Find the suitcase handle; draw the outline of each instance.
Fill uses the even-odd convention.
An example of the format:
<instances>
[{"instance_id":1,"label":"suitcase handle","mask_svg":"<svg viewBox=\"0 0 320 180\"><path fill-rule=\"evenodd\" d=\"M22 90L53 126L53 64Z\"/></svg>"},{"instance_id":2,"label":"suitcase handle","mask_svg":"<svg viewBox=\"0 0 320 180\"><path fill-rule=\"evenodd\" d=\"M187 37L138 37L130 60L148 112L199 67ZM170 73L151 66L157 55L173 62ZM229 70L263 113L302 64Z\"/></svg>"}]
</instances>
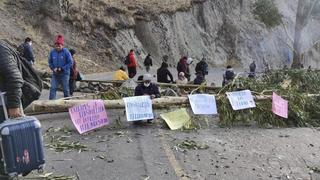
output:
<instances>
[{"instance_id":1,"label":"suitcase handle","mask_svg":"<svg viewBox=\"0 0 320 180\"><path fill-rule=\"evenodd\" d=\"M0 91L0 97L3 109L4 114L5 116L5 120L6 120L10 119L8 118L8 114L5 102L4 95L7 93L5 92Z\"/></svg>"}]
</instances>

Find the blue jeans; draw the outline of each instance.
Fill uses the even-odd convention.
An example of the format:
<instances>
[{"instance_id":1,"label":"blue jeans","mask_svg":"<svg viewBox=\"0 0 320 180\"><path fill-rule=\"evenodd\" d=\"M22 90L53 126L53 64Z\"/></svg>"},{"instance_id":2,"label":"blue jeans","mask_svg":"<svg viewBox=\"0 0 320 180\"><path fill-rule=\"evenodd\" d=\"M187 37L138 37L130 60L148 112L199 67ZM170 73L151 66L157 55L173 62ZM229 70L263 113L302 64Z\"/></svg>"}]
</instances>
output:
<instances>
[{"instance_id":1,"label":"blue jeans","mask_svg":"<svg viewBox=\"0 0 320 180\"><path fill-rule=\"evenodd\" d=\"M51 85L49 99L49 100L53 100L56 99L56 92L59 84L61 84L63 89L64 97L68 97L70 96L69 85L69 81L70 75L68 74L56 74L54 73L52 74Z\"/></svg>"}]
</instances>

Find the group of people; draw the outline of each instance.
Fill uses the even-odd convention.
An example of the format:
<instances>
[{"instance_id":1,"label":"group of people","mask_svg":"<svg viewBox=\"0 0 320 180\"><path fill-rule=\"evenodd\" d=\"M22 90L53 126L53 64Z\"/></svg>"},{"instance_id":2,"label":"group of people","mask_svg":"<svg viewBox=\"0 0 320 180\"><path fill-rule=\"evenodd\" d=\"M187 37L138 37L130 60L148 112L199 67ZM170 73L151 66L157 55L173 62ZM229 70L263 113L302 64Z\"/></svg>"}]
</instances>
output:
<instances>
[{"instance_id":1,"label":"group of people","mask_svg":"<svg viewBox=\"0 0 320 180\"><path fill-rule=\"evenodd\" d=\"M198 62L195 68L196 78L190 83L191 78L190 67L189 67L193 62L192 58L187 58L189 57L184 56L180 59L177 65L178 79L174 80L174 78L172 74L168 68L169 68L168 60L168 56L164 55L160 68L157 69L157 82L164 83L169 83L184 84L191 83L199 85L206 82L205 77L208 73L208 65L205 58L201 58L203 59L199 62ZM113 80L127 80L136 76L137 72L137 67L138 65L135 51L132 49L124 59L124 63L127 67L128 73L126 73L125 68L122 66L117 70L113 76ZM153 65L152 55L148 53L144 60L143 64L147 73L150 73L150 70ZM140 76L137 80L142 80L144 76Z\"/></svg>"}]
</instances>

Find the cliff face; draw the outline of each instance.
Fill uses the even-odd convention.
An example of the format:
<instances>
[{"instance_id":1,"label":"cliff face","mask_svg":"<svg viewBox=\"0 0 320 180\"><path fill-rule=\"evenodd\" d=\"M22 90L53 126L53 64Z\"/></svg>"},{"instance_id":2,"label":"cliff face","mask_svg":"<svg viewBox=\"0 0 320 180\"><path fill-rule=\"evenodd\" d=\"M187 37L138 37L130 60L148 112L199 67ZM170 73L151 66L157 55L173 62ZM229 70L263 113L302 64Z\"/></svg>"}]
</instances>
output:
<instances>
[{"instance_id":1,"label":"cliff face","mask_svg":"<svg viewBox=\"0 0 320 180\"><path fill-rule=\"evenodd\" d=\"M0 34L0 38L7 38L17 43L26 36L30 36L35 40L34 44L38 59L38 66L46 67L46 57L56 34L64 34L66 38L66 46L77 49L79 53L77 57L82 69L89 72L95 72L115 68L122 63L123 58L129 50L135 47L141 49L144 57L146 53L151 53L159 65L162 55L169 55L171 64L175 65L181 55L187 55L196 59L201 59L205 55L212 66L224 66L228 64L234 64L245 67L254 60L258 63L258 68L264 68L264 63L274 67L283 66L291 55L289 46L293 44L289 38L293 38L297 0L276 0L277 5L283 17L285 24L269 30L262 22L255 19L252 13L252 6L255 0L230 0L226 1L216 0L178 0L174 1L166 0L161 1L155 0L129 0L125 1L107 0L37 0L15 1L6 0L0 4L0 17L5 20L1 22L3 30ZM314 19L307 26L303 35L303 47L306 51L303 64L317 67L320 56L320 44L308 50L316 39L320 39L320 20Z\"/></svg>"}]
</instances>

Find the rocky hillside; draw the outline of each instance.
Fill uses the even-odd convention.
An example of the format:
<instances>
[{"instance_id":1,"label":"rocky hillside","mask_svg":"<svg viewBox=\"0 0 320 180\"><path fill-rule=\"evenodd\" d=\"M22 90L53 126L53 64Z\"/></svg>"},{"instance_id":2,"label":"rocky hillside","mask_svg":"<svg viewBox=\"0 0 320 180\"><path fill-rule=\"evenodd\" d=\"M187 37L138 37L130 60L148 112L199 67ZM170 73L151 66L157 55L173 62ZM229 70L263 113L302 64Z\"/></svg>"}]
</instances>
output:
<instances>
[{"instance_id":1,"label":"rocky hillside","mask_svg":"<svg viewBox=\"0 0 320 180\"><path fill-rule=\"evenodd\" d=\"M246 67L254 59L258 64L258 68L262 69L266 63L273 67L279 67L284 65L290 55L290 50L287 45L292 46L290 39L294 33L295 16L297 7L297 0L275 0L277 5L283 17L284 25L270 29L252 15L252 6L255 0L174 0L86 0L1 0L0 5L0 23L1 27L0 38L6 38L18 44L27 36L33 37L37 61L37 67L46 69L47 56L56 34L61 34L65 35L67 47L74 48L79 52L77 56L82 71L93 72L112 70L122 63L122 59L130 49L137 48L142 50L142 58L147 53L151 53L159 65L162 55L169 55L171 65L175 65L181 55L187 55L196 59L206 56L212 66L224 66L228 63ZM314 19L305 27L303 46L306 51L304 61L305 66L312 65L319 68L320 54L320 44L309 50L315 41L320 38L320 20Z\"/></svg>"}]
</instances>

